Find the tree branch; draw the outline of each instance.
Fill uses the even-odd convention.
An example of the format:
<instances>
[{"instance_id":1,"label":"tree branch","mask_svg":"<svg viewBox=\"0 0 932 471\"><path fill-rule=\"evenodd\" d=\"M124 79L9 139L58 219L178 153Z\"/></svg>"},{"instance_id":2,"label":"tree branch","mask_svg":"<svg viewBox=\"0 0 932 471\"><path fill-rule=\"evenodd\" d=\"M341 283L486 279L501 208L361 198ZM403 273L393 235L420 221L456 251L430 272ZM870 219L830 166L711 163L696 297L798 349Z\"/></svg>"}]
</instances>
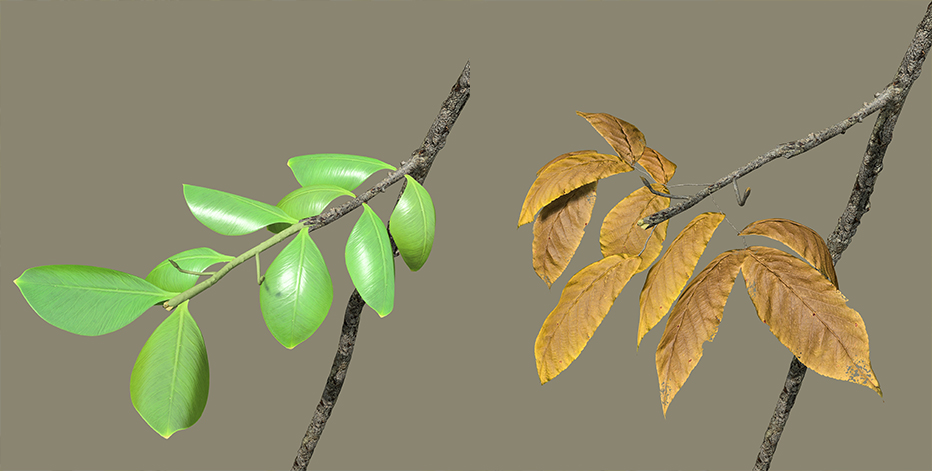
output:
<instances>
[{"instance_id":1,"label":"tree branch","mask_svg":"<svg viewBox=\"0 0 932 471\"><path fill-rule=\"evenodd\" d=\"M358 292L354 290L347 304L342 332L330 374L312 420L303 439L292 467L292 471L305 471L342 388L355 343L361 312L365 304ZM441 108L440 112L430 128L421 147L412 153L412 159L407 162L415 166L409 173L422 185L437 154L444 146L449 133L470 95L470 66L468 61L461 74ZM317 221L309 221L312 228L317 224L328 224L341 208L352 206L350 201L319 216ZM395 257L398 253L394 241L389 234ZM358 203L344 211L348 212L362 204ZM404 190L403 186L399 198Z\"/></svg>"},{"instance_id":2,"label":"tree branch","mask_svg":"<svg viewBox=\"0 0 932 471\"><path fill-rule=\"evenodd\" d=\"M869 199L880 171L887 146L891 143L896 122L912 84L920 76L922 64L932 44L932 3L930 3L892 83L885 89L893 92L877 118L848 203L838 222L836 229L826 240L834 264L837 264L855 234L861 218L870 208ZM794 355L786 379L785 386L779 397L774 413L767 430L754 468L755 471L765 471L769 469L773 455L797 396L807 369Z\"/></svg>"}]
</instances>

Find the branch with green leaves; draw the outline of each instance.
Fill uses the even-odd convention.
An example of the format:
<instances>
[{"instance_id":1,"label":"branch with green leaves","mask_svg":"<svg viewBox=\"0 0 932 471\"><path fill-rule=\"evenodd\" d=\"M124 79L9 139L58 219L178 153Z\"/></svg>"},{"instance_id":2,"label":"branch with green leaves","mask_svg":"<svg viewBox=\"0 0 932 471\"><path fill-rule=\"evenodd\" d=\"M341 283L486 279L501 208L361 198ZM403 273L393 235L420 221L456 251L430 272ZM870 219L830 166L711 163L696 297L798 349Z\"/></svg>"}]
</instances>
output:
<instances>
[{"instance_id":1,"label":"branch with green leaves","mask_svg":"<svg viewBox=\"0 0 932 471\"><path fill-rule=\"evenodd\" d=\"M346 268L362 300L383 317L394 309L394 257L396 249L412 272L422 268L432 249L436 213L430 195L413 175L423 177L447 134L431 152L418 152L398 168L373 158L343 154L312 154L292 158L287 162L300 186L273 205L219 190L184 184L184 197L191 212L204 226L229 237L266 229L275 235L235 258L202 246L176 254L159 263L145 278L107 268L78 265L52 265L29 268L14 281L33 310L48 323L74 334L96 336L122 329L157 303L172 312L154 331L138 356L129 382L133 406L152 429L165 438L196 423L206 406L209 384L209 368L205 343L190 309L190 299L212 286L238 265L256 256L261 311L269 331L288 350L308 339L322 323L332 303L333 290L329 272L310 233L362 206L362 211L348 239L345 250ZM366 202L401 180L406 181L386 226ZM294 236L261 275L257 254ZM388 170L389 174L362 195L353 194L357 187L377 172ZM341 195L353 198L323 213L327 206ZM207 273L203 271L216 263L224 264L218 271ZM468 63L460 80L465 76L468 97ZM200 275L211 277L198 284Z\"/></svg>"}]
</instances>

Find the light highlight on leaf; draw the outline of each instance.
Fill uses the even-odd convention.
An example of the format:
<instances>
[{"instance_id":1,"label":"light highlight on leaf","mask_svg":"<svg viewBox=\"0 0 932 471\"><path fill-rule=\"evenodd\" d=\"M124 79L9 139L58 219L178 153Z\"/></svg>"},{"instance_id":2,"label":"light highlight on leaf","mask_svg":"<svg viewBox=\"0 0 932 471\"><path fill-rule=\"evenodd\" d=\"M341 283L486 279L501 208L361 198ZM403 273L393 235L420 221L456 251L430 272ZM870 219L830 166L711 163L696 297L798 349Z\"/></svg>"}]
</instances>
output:
<instances>
[{"instance_id":1,"label":"light highlight on leaf","mask_svg":"<svg viewBox=\"0 0 932 471\"><path fill-rule=\"evenodd\" d=\"M49 265L30 268L14 281L29 305L43 319L54 326L79 335L94 336L106 334L121 329L136 319L151 306L174 297L177 293L164 290L134 275L106 268L78 265Z\"/></svg>"},{"instance_id":2,"label":"light highlight on leaf","mask_svg":"<svg viewBox=\"0 0 932 471\"><path fill-rule=\"evenodd\" d=\"M771 238L784 244L801 256L832 282L837 289L838 285L837 277L829 250L822 237L812 229L799 223L785 219L774 218L753 222L740 232L739 235L759 235Z\"/></svg>"},{"instance_id":3,"label":"light highlight on leaf","mask_svg":"<svg viewBox=\"0 0 932 471\"><path fill-rule=\"evenodd\" d=\"M345 253L346 266L351 279L363 300L382 317L386 316L393 310L394 288L394 268L392 252L386 229L376 214L367 204L363 203L363 211L348 238Z\"/></svg>"},{"instance_id":4,"label":"light highlight on leaf","mask_svg":"<svg viewBox=\"0 0 932 471\"><path fill-rule=\"evenodd\" d=\"M389 225L390 230L400 254L411 271L418 271L428 259L434 239L436 219L435 209L430 196L426 189L409 175L405 175L406 181L406 186L390 218Z\"/></svg>"},{"instance_id":5,"label":"light highlight on leaf","mask_svg":"<svg viewBox=\"0 0 932 471\"><path fill-rule=\"evenodd\" d=\"M292 170L295 177L301 186L318 185L334 185L350 191L354 190L371 175L380 170L397 170L393 166L373 158L362 156L343 154L328 154L299 155L288 160L288 165Z\"/></svg>"},{"instance_id":6,"label":"light highlight on leaf","mask_svg":"<svg viewBox=\"0 0 932 471\"><path fill-rule=\"evenodd\" d=\"M584 230L590 219L596 198L597 181L583 186L559 198L542 209L534 223L532 249L532 264L536 273L549 287L563 272L571 260L584 234Z\"/></svg>"},{"instance_id":7,"label":"light highlight on leaf","mask_svg":"<svg viewBox=\"0 0 932 471\"><path fill-rule=\"evenodd\" d=\"M167 439L174 433L194 425L202 415L207 403L209 387L209 367L207 353L203 337L188 309L188 301L184 301L154 331L141 350L132 371L130 383L131 400L136 410L152 429Z\"/></svg>"},{"instance_id":8,"label":"light highlight on leaf","mask_svg":"<svg viewBox=\"0 0 932 471\"><path fill-rule=\"evenodd\" d=\"M612 147L625 162L632 165L640 159L646 146L646 141L644 136L638 128L627 122L605 113L586 113L577 111L577 115L585 118L595 129Z\"/></svg>"},{"instance_id":9,"label":"light highlight on leaf","mask_svg":"<svg viewBox=\"0 0 932 471\"><path fill-rule=\"evenodd\" d=\"M668 183L674 174L677 167L673 162L667 159L655 150L649 147L645 147L643 154L638 162L654 179L658 183L663 184Z\"/></svg>"},{"instance_id":10,"label":"light highlight on leaf","mask_svg":"<svg viewBox=\"0 0 932 471\"><path fill-rule=\"evenodd\" d=\"M212 230L223 235L233 236L248 234L271 224L280 223L296 223L298 219L291 217L280 208L265 203L222 191L185 184L183 190L185 199L193 215L203 224Z\"/></svg>"},{"instance_id":11,"label":"light highlight on leaf","mask_svg":"<svg viewBox=\"0 0 932 471\"><path fill-rule=\"evenodd\" d=\"M260 308L267 327L277 341L286 348L291 349L309 338L319 327L327 315L333 299L333 291L331 279L322 255L306 229L302 229L278 255L267 269L264 280L260 287Z\"/></svg>"},{"instance_id":12,"label":"light highlight on leaf","mask_svg":"<svg viewBox=\"0 0 932 471\"><path fill-rule=\"evenodd\" d=\"M608 214L603 222L600 233L600 243L603 256L608 256L614 254L627 254L633 256L640 256L641 263L636 272L646 270L660 253L666 236L668 221L664 221L652 230L643 230L635 224L642 218L668 207L670 202L669 198L662 197L651 193L649 189L642 186L618 203ZM654 183L653 188L664 193L669 192L665 186Z\"/></svg>"},{"instance_id":13,"label":"light highlight on leaf","mask_svg":"<svg viewBox=\"0 0 932 471\"><path fill-rule=\"evenodd\" d=\"M689 283L678 301L671 311L656 353L656 360L662 407L664 416L669 405L703 355L703 343L713 340L722 318L724 307L742 263L746 255L744 249L724 252L717 257Z\"/></svg>"},{"instance_id":14,"label":"light highlight on leaf","mask_svg":"<svg viewBox=\"0 0 932 471\"><path fill-rule=\"evenodd\" d=\"M545 206L560 197L584 185L615 174L631 171L632 167L614 156L599 153L590 150L569 153L560 156L543 167L528 192L519 217L518 226L532 222L535 214Z\"/></svg>"},{"instance_id":15,"label":"light highlight on leaf","mask_svg":"<svg viewBox=\"0 0 932 471\"><path fill-rule=\"evenodd\" d=\"M680 232L660 259L650 270L640 296L640 318L637 341L638 348L642 339L666 314L687 282L717 227L724 219L724 214L708 212L697 216Z\"/></svg>"},{"instance_id":16,"label":"light highlight on leaf","mask_svg":"<svg viewBox=\"0 0 932 471\"><path fill-rule=\"evenodd\" d=\"M868 335L862 318L856 311L846 306L846 300L840 291L818 271L794 256L773 248L756 246L745 249L748 253L742 268L749 294L761 320L768 325L772 333L807 367L822 375L863 385L883 395L870 363Z\"/></svg>"},{"instance_id":17,"label":"light highlight on leaf","mask_svg":"<svg viewBox=\"0 0 932 471\"><path fill-rule=\"evenodd\" d=\"M582 269L569 280L556 307L548 316L544 322L535 343L535 354L539 376L542 384L552 379L569 366L579 355L610 309L615 300L640 263L639 258L620 255L611 255Z\"/></svg>"}]
</instances>

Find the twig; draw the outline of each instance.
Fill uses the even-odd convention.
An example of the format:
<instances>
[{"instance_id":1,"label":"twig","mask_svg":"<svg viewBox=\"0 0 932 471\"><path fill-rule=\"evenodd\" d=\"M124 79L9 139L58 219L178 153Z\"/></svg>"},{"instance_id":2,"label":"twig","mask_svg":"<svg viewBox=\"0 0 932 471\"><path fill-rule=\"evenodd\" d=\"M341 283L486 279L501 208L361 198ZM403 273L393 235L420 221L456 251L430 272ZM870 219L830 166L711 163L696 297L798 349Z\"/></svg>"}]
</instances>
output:
<instances>
[{"instance_id":1,"label":"twig","mask_svg":"<svg viewBox=\"0 0 932 471\"><path fill-rule=\"evenodd\" d=\"M930 3L892 83L884 90L896 90L879 114L876 121L848 203L838 222L836 229L826 240L834 265L838 262L854 236L862 216L869 210L869 199L880 171L887 146L892 140L893 130L912 83L920 76L922 64L932 44L932 3ZM784 429L790 411L794 404L807 369L794 355L786 379L785 386L779 398L764 438L754 469L756 471L765 471L769 469L773 455Z\"/></svg>"},{"instance_id":2,"label":"twig","mask_svg":"<svg viewBox=\"0 0 932 471\"><path fill-rule=\"evenodd\" d=\"M347 304L342 332L330 375L311 422L303 439L292 467L292 471L305 471L315 449L343 385L355 343L361 311L365 303L355 289ZM470 95L470 66L468 61L461 74L441 108L440 112L430 128L421 147L412 153L413 158L408 162L413 162L416 167L409 174L419 182L423 184L437 154L444 146L449 132ZM316 223L327 221L329 217L325 212ZM394 256L398 255L394 241L390 235ZM341 208L352 202L346 202Z\"/></svg>"},{"instance_id":3,"label":"twig","mask_svg":"<svg viewBox=\"0 0 932 471\"><path fill-rule=\"evenodd\" d=\"M812 149L847 130L867 117L885 106L893 99L902 100L903 89L896 87L894 82L875 95L874 99L849 117L835 124L816 133L810 133L807 137L782 144L720 179L689 198L684 202L655 213L638 221L637 225L644 229L650 228L687 210L715 192L768 163L780 157L788 159Z\"/></svg>"}]
</instances>

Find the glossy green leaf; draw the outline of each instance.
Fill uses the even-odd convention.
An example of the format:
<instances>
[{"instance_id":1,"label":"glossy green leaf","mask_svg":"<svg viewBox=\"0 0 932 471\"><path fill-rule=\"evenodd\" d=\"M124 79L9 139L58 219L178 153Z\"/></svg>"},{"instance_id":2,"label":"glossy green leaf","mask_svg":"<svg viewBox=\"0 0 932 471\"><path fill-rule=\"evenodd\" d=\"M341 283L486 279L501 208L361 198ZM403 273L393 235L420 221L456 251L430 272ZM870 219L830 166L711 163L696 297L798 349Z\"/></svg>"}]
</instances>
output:
<instances>
[{"instance_id":1,"label":"glossy green leaf","mask_svg":"<svg viewBox=\"0 0 932 471\"><path fill-rule=\"evenodd\" d=\"M157 327L141 350L132 371L130 382L130 392L132 403L137 411L150 427L166 439L176 432L193 426L201 416L207 402L209 386L209 369L207 353L203 337L188 309L188 301L184 301Z\"/></svg>"},{"instance_id":2,"label":"glossy green leaf","mask_svg":"<svg viewBox=\"0 0 932 471\"><path fill-rule=\"evenodd\" d=\"M363 203L363 212L350 234L347 242L345 256L347 269L356 288L365 302L382 317L388 315L393 308L394 290L394 265L391 247L385 227L374 211L367 204Z\"/></svg>"},{"instance_id":3,"label":"glossy green leaf","mask_svg":"<svg viewBox=\"0 0 932 471\"><path fill-rule=\"evenodd\" d=\"M292 169L294 176L301 186L318 185L324 184L337 186L350 191L354 190L371 175L380 170L396 170L396 168L382 161L368 157L343 154L315 154L290 158L287 165Z\"/></svg>"},{"instance_id":4,"label":"glossy green leaf","mask_svg":"<svg viewBox=\"0 0 932 471\"><path fill-rule=\"evenodd\" d=\"M299 219L319 215L327 205L339 196L345 196L356 197L353 193L341 187L334 185L328 185L318 184L314 185L303 186L285 196L277 205L290 216Z\"/></svg>"},{"instance_id":5,"label":"glossy green leaf","mask_svg":"<svg viewBox=\"0 0 932 471\"><path fill-rule=\"evenodd\" d=\"M165 290L175 292L182 292L193 287L198 281L198 276L181 272L171 265L170 260L174 261L181 268L189 271L202 272L212 265L218 263L225 263L231 261L234 257L221 254L209 248L201 247L179 253L159 263L149 274L146 278L147 281Z\"/></svg>"},{"instance_id":6,"label":"glossy green leaf","mask_svg":"<svg viewBox=\"0 0 932 471\"><path fill-rule=\"evenodd\" d=\"M271 224L284 222L292 224L297 223L297 219L285 213L281 208L251 199L217 190L184 184L184 197L193 215L204 225L218 233L231 236L248 234Z\"/></svg>"},{"instance_id":7,"label":"glossy green leaf","mask_svg":"<svg viewBox=\"0 0 932 471\"><path fill-rule=\"evenodd\" d=\"M434 238L435 226L435 210L431 198L426 189L409 175L405 175L407 183L403 193L390 218L389 227L393 238L405 263L413 271L419 270L426 261L431 251Z\"/></svg>"},{"instance_id":8,"label":"glossy green leaf","mask_svg":"<svg viewBox=\"0 0 932 471\"><path fill-rule=\"evenodd\" d=\"M322 323L327 314L333 300L333 290L330 276L321 253L309 235L307 230L301 230L287 246L282 250L269 267L260 288L260 307L267 326L272 334L284 347L291 349L311 336Z\"/></svg>"},{"instance_id":9,"label":"glossy green leaf","mask_svg":"<svg viewBox=\"0 0 932 471\"><path fill-rule=\"evenodd\" d=\"M150 307L173 297L178 293L164 290L136 276L111 269L79 265L48 265L28 269L14 281L29 304L38 315L52 325L75 334L93 336L106 334L125 327Z\"/></svg>"}]
</instances>

